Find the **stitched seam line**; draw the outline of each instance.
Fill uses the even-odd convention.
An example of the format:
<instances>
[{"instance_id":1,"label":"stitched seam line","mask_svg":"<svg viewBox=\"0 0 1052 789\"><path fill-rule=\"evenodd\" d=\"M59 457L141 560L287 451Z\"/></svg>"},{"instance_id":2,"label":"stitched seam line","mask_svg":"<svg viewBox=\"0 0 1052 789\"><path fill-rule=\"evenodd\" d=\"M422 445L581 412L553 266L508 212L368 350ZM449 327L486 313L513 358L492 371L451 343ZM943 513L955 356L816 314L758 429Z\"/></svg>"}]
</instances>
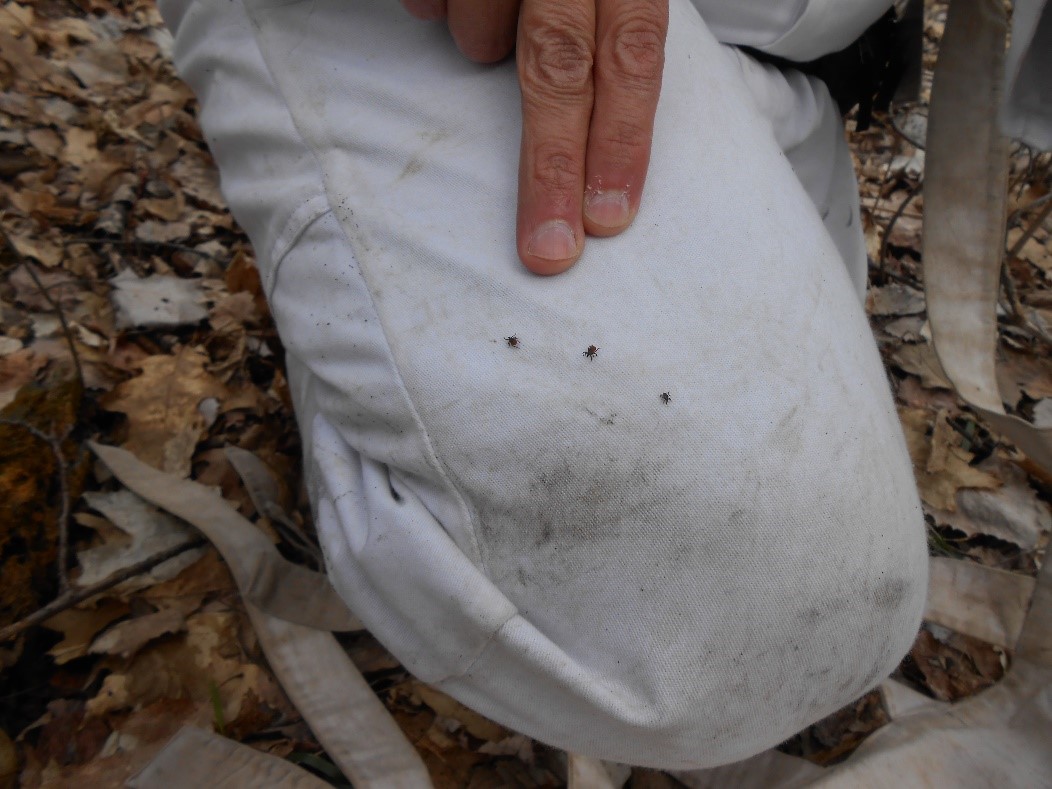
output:
<instances>
[{"instance_id":1,"label":"stitched seam line","mask_svg":"<svg viewBox=\"0 0 1052 789\"><path fill-rule=\"evenodd\" d=\"M279 233L270 250L270 262L263 283L263 288L268 301L271 301L279 270L282 263L296 243L309 227L324 216L331 212L331 207L325 192L310 198L293 212Z\"/></svg>"},{"instance_id":2,"label":"stitched seam line","mask_svg":"<svg viewBox=\"0 0 1052 789\"><path fill-rule=\"evenodd\" d=\"M438 475L444 485L452 492L469 528L469 535L474 557L487 577L493 578L482 556L477 537L478 527L472 510L457 485L453 482L444 465L439 458L429 434L403 378L391 348L390 335L375 302L370 284L362 272L361 259L355 248L355 244L344 223L333 209L332 198L325 173L317 152L307 141L268 60L260 40L264 25L250 12L249 4L245 2L244 9L252 24L253 35L257 48L270 76L272 85L280 97L302 143L309 152L315 163L315 170L320 175L328 210L334 213L346 241L358 264L358 276L362 278L369 296L371 306L384 337L386 354L394 374L413 423L421 435L427 451L427 462Z\"/></svg>"},{"instance_id":3,"label":"stitched seam line","mask_svg":"<svg viewBox=\"0 0 1052 789\"><path fill-rule=\"evenodd\" d=\"M520 613L517 608L513 613L508 616L501 624L492 631L469 664L463 670L456 674L452 674L444 678L441 681L463 677L469 674L482 657L492 643L496 640L498 636L512 620L519 616Z\"/></svg>"}]
</instances>

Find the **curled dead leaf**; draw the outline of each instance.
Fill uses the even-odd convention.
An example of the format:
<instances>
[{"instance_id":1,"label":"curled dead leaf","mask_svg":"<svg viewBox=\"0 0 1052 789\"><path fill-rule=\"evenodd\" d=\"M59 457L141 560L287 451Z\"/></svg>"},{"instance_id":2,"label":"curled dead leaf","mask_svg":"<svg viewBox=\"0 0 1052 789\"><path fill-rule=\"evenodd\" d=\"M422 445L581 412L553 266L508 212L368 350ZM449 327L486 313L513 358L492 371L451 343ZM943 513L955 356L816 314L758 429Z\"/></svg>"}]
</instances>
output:
<instances>
[{"instance_id":1,"label":"curled dead leaf","mask_svg":"<svg viewBox=\"0 0 1052 789\"><path fill-rule=\"evenodd\" d=\"M893 364L905 372L919 376L924 387L931 388L953 389L945 374L930 343L904 344L896 350L892 357Z\"/></svg>"},{"instance_id":2,"label":"curled dead leaf","mask_svg":"<svg viewBox=\"0 0 1052 789\"><path fill-rule=\"evenodd\" d=\"M506 739L510 733L504 728L461 704L444 693L415 679L411 684L412 691L430 708L438 715L455 720L462 724L470 734L480 739L493 742Z\"/></svg>"},{"instance_id":3,"label":"curled dead leaf","mask_svg":"<svg viewBox=\"0 0 1052 789\"><path fill-rule=\"evenodd\" d=\"M183 475L189 474L192 455L198 440L203 433L205 420L199 410L200 401L213 396L222 402L226 394L226 388L205 369L209 357L198 349L182 347L174 355L155 355L142 360L142 374L117 386L114 390L99 400L105 409L126 413L129 421L129 437L123 446L145 462L159 469Z\"/></svg>"},{"instance_id":4,"label":"curled dead leaf","mask_svg":"<svg viewBox=\"0 0 1052 789\"><path fill-rule=\"evenodd\" d=\"M82 571L75 583L81 586L90 586L131 565L191 540L196 535L193 529L178 519L149 504L130 491L121 490L108 493L86 492L84 497L89 506L101 512L127 535L126 539L108 541L100 545L82 550L77 554ZM128 580L118 587L126 592L174 577L201 556L202 549L193 549L158 565L149 572Z\"/></svg>"},{"instance_id":5,"label":"curled dead leaf","mask_svg":"<svg viewBox=\"0 0 1052 789\"><path fill-rule=\"evenodd\" d=\"M920 291L905 285L897 283L893 283L883 287L870 289L867 295L866 307L868 314L876 316L898 316L917 315L924 312L925 308L924 294Z\"/></svg>"},{"instance_id":6,"label":"curled dead leaf","mask_svg":"<svg viewBox=\"0 0 1052 789\"><path fill-rule=\"evenodd\" d=\"M44 622L44 627L62 633L64 639L48 651L57 665L61 665L87 654L90 645L99 632L115 620L127 615L129 611L128 603L112 599L108 599L95 606L84 608L73 608L59 613Z\"/></svg>"},{"instance_id":7,"label":"curled dead leaf","mask_svg":"<svg viewBox=\"0 0 1052 789\"><path fill-rule=\"evenodd\" d=\"M912 663L924 684L937 699L950 702L971 696L995 683L1004 675L1004 666L999 653L990 645L972 638L940 629L944 637L936 638L929 628L921 629L910 653Z\"/></svg>"},{"instance_id":8,"label":"curled dead leaf","mask_svg":"<svg viewBox=\"0 0 1052 789\"><path fill-rule=\"evenodd\" d=\"M110 712L139 706L163 699L188 699L209 704L216 689L222 694L232 694L238 677L244 674L244 659L238 637L240 616L233 612L214 611L196 614L186 618L187 632L175 638L148 645L136 654L123 668L108 675L97 695L87 702L86 709L89 716L101 716Z\"/></svg>"},{"instance_id":9,"label":"curled dead leaf","mask_svg":"<svg viewBox=\"0 0 1052 789\"><path fill-rule=\"evenodd\" d=\"M135 237L140 240L148 242L167 243L183 241L189 238L191 232L190 225L185 222L168 222L153 220L147 220L138 224L135 229Z\"/></svg>"},{"instance_id":10,"label":"curled dead leaf","mask_svg":"<svg viewBox=\"0 0 1052 789\"><path fill-rule=\"evenodd\" d=\"M185 628L185 616L175 609L163 609L155 612L119 623L111 627L92 641L88 651L94 654L105 654L129 657L150 642L162 636L178 632Z\"/></svg>"},{"instance_id":11,"label":"curled dead leaf","mask_svg":"<svg viewBox=\"0 0 1052 789\"><path fill-rule=\"evenodd\" d=\"M928 436L929 414L924 409L900 408L899 413L922 500L933 508L954 512L957 508L956 497L957 491L963 488L994 489L1002 484L998 477L970 465L973 456L959 445L959 437L954 430L938 429Z\"/></svg>"}]
</instances>

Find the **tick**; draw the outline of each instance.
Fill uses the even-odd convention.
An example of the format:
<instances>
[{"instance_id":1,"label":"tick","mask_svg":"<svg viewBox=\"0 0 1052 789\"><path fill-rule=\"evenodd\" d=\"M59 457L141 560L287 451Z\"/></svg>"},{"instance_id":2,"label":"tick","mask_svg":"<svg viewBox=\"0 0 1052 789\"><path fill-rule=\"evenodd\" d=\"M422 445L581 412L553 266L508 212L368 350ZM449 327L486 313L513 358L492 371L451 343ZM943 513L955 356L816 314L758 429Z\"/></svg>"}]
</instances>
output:
<instances>
[{"instance_id":1,"label":"tick","mask_svg":"<svg viewBox=\"0 0 1052 789\"><path fill-rule=\"evenodd\" d=\"M583 353L583 355L590 359L593 359L597 356L599 348L594 345L589 345L587 349Z\"/></svg>"},{"instance_id":2,"label":"tick","mask_svg":"<svg viewBox=\"0 0 1052 789\"><path fill-rule=\"evenodd\" d=\"M504 338L508 346L514 348L518 348L522 346L519 339L516 335L512 335Z\"/></svg>"},{"instance_id":3,"label":"tick","mask_svg":"<svg viewBox=\"0 0 1052 789\"><path fill-rule=\"evenodd\" d=\"M664 392L660 394L660 398L665 405L669 404L672 399L670 393Z\"/></svg>"}]
</instances>

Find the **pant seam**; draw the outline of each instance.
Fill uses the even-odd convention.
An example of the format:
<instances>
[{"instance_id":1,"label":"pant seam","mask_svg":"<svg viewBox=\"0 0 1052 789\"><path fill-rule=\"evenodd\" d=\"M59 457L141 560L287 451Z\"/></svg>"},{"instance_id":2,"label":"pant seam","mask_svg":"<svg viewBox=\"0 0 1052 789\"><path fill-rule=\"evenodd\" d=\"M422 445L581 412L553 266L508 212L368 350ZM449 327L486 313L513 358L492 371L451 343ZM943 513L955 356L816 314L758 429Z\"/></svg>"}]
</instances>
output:
<instances>
[{"instance_id":1,"label":"pant seam","mask_svg":"<svg viewBox=\"0 0 1052 789\"><path fill-rule=\"evenodd\" d=\"M355 260L360 262L357 276L362 278L369 297L371 309L383 334L386 354L412 421L416 427L427 450L427 462L438 475L444 487L452 493L468 525L468 535L471 541L472 561L480 567L486 576L492 578L479 544L476 517L464 496L447 471L439 456L396 362L385 323L378 309L368 282L361 274L360 261L350 234L333 206L333 199L317 152L304 135L278 81L274 75L259 37L262 30L262 24L250 11L250 3L244 3L243 7L250 21L254 41L270 77L271 83L280 98L302 144L310 152L322 189L322 194L313 199L324 199L327 211L315 217L313 221L330 212L335 216L345 242ZM312 223L304 224L303 231ZM271 267L276 271L278 265Z\"/></svg>"}]
</instances>

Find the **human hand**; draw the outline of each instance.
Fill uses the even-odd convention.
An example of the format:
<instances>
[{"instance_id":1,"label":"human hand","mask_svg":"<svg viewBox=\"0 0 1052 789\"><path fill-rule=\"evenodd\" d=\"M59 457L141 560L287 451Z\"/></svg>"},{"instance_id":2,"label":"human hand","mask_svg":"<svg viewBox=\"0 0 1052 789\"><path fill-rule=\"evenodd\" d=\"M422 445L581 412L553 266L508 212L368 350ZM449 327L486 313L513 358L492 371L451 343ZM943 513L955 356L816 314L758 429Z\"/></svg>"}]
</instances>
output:
<instances>
[{"instance_id":1,"label":"human hand","mask_svg":"<svg viewBox=\"0 0 1052 789\"><path fill-rule=\"evenodd\" d=\"M630 224L638 210L649 161L654 116L660 91L669 0L402 0L409 13L421 19L446 19L456 44L466 57L484 63L500 61L516 48L523 114L519 170L517 242L519 256L530 272L555 275L570 268L583 253L585 235L614 236Z\"/></svg>"}]
</instances>

